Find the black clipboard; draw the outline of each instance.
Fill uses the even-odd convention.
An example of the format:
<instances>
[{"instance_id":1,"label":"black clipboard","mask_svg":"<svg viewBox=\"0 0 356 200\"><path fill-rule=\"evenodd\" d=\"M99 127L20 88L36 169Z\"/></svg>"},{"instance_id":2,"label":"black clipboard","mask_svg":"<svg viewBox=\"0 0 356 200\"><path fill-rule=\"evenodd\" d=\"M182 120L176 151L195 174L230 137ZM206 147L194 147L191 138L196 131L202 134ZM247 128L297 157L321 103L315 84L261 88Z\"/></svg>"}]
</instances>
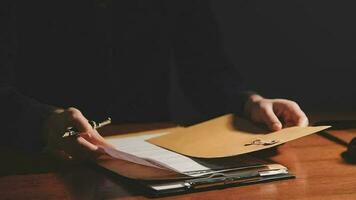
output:
<instances>
[{"instance_id":1,"label":"black clipboard","mask_svg":"<svg viewBox=\"0 0 356 200\"><path fill-rule=\"evenodd\" d=\"M287 168L282 165L278 164L272 164L270 165L266 165L262 167L254 167L241 169L239 168L235 169L231 169L225 172L220 172L200 177L178 180L153 180L139 181L140 185L145 188L146 194L153 197L157 197L164 196L173 195L217 189L240 186L244 185L253 184L271 181L285 179L295 178L295 176L289 172ZM273 167L269 169L267 168L273 166Z\"/></svg>"},{"instance_id":2,"label":"black clipboard","mask_svg":"<svg viewBox=\"0 0 356 200\"><path fill-rule=\"evenodd\" d=\"M261 160L251 156L246 156L254 162L246 165L232 168L223 168L217 169L212 173L206 175L193 177L169 172L139 165L116 159L107 159L108 163L113 163L108 165L102 162L96 163L103 168L109 171L114 175L118 175L127 179L135 186L136 190L139 189L146 195L150 197L157 197L204 191L223 188L240 186L249 184L253 184L277 180L295 178L293 174L289 172L287 168L283 165ZM131 173L127 170L135 168L135 172ZM197 174L202 173L199 171L195 171L191 174ZM136 173L141 172L140 175Z\"/></svg>"}]
</instances>

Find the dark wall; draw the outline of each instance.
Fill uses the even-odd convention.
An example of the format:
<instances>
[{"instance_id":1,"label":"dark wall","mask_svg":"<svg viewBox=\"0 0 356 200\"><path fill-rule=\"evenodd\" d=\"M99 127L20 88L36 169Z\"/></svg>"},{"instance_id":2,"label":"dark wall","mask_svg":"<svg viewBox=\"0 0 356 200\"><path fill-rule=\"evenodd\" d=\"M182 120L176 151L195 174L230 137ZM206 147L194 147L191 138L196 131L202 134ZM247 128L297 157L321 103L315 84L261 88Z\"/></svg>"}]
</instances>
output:
<instances>
[{"instance_id":1,"label":"dark wall","mask_svg":"<svg viewBox=\"0 0 356 200\"><path fill-rule=\"evenodd\" d=\"M308 111L343 111L356 110L356 53L356 11L356 1L306 0L274 0L270 1L262 0L232 0L228 1L214 0L212 5L224 37L226 51L233 62L245 77L250 87L269 97L281 97L294 99Z\"/></svg>"}]
</instances>

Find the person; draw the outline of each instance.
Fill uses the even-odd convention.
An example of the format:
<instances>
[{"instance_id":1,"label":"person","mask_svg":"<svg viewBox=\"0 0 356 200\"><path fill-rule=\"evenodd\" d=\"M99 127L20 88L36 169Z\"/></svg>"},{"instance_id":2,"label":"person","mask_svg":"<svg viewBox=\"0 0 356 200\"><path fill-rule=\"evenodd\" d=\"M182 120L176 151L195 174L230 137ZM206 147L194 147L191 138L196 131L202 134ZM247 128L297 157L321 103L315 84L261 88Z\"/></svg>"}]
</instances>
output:
<instances>
[{"instance_id":1,"label":"person","mask_svg":"<svg viewBox=\"0 0 356 200\"><path fill-rule=\"evenodd\" d=\"M4 0L2 4L1 37L0 110L2 133L1 144L33 152L40 152L44 149L66 159L77 159L93 155L105 141L89 124L88 119L102 119L107 116L111 116L115 123L130 122L153 122L169 120L169 66L173 61L176 66L180 85L197 110L207 117L211 117L231 112L243 115L255 122L265 124L272 130L278 130L285 126L307 126L308 119L297 103L284 99L268 99L248 90L236 68L229 63L222 49L218 28L208 2L197 0L165 1L148 1L144 0L115 2L107 1L71 1L67 0L41 1L17 1ZM67 127L74 127L80 131L80 136L74 139L63 140L61 137Z\"/></svg>"}]
</instances>

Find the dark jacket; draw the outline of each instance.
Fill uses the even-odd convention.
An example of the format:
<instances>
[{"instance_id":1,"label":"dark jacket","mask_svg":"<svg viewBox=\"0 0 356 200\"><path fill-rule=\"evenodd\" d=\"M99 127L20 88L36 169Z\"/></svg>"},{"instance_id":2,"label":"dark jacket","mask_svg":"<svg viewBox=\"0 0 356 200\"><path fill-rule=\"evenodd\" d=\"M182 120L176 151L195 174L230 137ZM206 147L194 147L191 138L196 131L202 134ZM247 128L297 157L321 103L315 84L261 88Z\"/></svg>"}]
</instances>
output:
<instances>
[{"instance_id":1,"label":"dark jacket","mask_svg":"<svg viewBox=\"0 0 356 200\"><path fill-rule=\"evenodd\" d=\"M116 123L123 122L169 121L169 106L168 102L169 92L170 66L173 62L177 69L180 85L198 110L208 116L240 111L244 102L243 97L241 79L236 70L227 60L223 52L217 26L207 1L182 0L178 1L136 1L132 0L122 1L53 0L17 1L6 0L2 2L1 29L1 48L0 111L2 134L9 138L2 139L2 143L12 143L19 140L18 145L30 149L41 149L40 134L43 122L52 108L46 105L65 108L71 106L77 107L89 118L99 119L110 115Z\"/></svg>"}]
</instances>

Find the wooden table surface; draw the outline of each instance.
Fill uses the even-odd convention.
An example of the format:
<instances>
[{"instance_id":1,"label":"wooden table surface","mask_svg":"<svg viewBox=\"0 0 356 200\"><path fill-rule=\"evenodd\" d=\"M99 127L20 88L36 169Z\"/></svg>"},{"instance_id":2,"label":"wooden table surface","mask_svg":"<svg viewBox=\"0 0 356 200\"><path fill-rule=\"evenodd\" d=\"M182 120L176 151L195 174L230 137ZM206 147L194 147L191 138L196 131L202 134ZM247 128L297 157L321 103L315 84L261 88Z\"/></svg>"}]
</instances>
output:
<instances>
[{"instance_id":1,"label":"wooden table surface","mask_svg":"<svg viewBox=\"0 0 356 200\"><path fill-rule=\"evenodd\" d=\"M328 133L316 134L290 142L279 147L277 153L270 158L286 166L296 175L295 179L284 180L259 184L215 190L167 197L162 199L247 199L332 199L356 199L356 165L346 162L341 155L347 149L341 142L333 139L330 135L347 142L356 136L356 130L349 130L328 131ZM9 150L2 150L1 156L0 199L147 199L138 188L127 184L127 179L110 175L99 168L88 164L73 165L69 166L56 162L45 156L22 156ZM151 124L142 126L134 125L117 127L121 132L142 130L149 128L159 128L166 125L160 124ZM335 115L323 115L326 119L335 118ZM338 118L352 118L348 115L338 115ZM317 119L318 115L313 118Z\"/></svg>"}]
</instances>

